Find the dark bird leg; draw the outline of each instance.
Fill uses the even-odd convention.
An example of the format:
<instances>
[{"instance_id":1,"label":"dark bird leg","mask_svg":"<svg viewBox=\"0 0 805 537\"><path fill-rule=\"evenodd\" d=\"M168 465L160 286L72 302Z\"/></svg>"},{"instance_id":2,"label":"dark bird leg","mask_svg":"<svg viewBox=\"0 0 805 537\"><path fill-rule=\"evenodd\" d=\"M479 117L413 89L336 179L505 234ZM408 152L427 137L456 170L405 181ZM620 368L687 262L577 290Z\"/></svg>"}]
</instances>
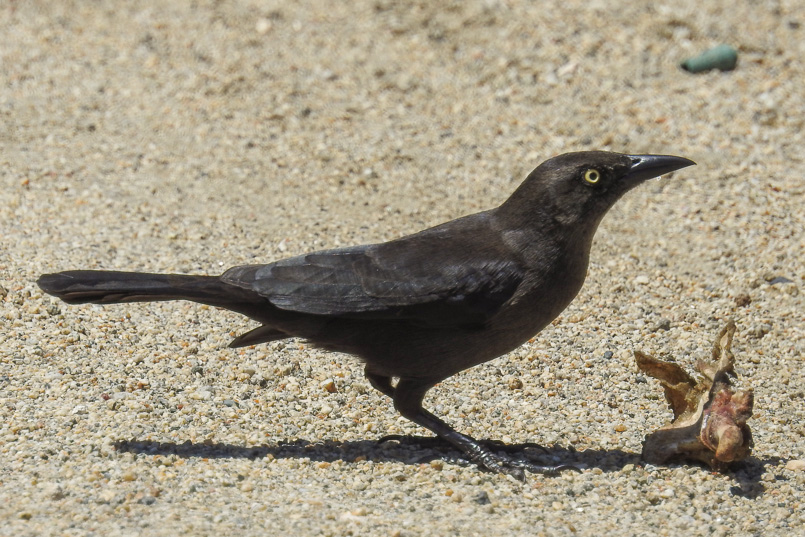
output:
<instances>
[{"instance_id":1,"label":"dark bird leg","mask_svg":"<svg viewBox=\"0 0 805 537\"><path fill-rule=\"evenodd\" d=\"M408 381L403 387L410 386L408 400L413 415L407 415L401 411L397 399L397 390L391 383L391 377L375 374L365 369L365 376L372 386L395 401L395 407L407 418L437 434L437 437L416 437L416 443L424 447L441 447L442 443L457 448L462 452L470 456L471 460L479 463L490 471L508 473L519 479L524 479L523 468L536 473L553 474L565 469L578 469L570 465L542 466L524 461L501 459L475 439L457 432L444 422L422 408L421 403L425 393L433 385ZM378 442L381 443L392 440L401 441L405 436L393 434L381 437ZM493 446L496 450L509 451L509 447L495 441L485 441L484 443ZM413 416L422 415L426 421L417 421ZM536 444L526 444L527 447L544 448Z\"/></svg>"},{"instance_id":2,"label":"dark bird leg","mask_svg":"<svg viewBox=\"0 0 805 537\"><path fill-rule=\"evenodd\" d=\"M454 447L454 444L439 436L431 437L424 437L395 434L382 436L378 441L379 445L390 440L401 442L407 439L414 441L418 446L431 448ZM391 377L375 374L365 370L365 376L373 388L394 399L394 388L391 383ZM497 451L503 451L509 453L514 453L526 448L532 448L541 450L547 452L545 448L538 444L529 442L514 446L509 446L498 440L483 440L478 442L489 447ZM577 468L570 466L556 466L557 469L567 468L572 470Z\"/></svg>"},{"instance_id":3,"label":"dark bird leg","mask_svg":"<svg viewBox=\"0 0 805 537\"><path fill-rule=\"evenodd\" d=\"M408 441L420 447L432 448L436 449L445 448L454 448L453 444L438 436L433 436L425 437L397 434L385 435L378 439L377 443L382 444L389 441L405 442ZM372 387L390 398L394 399L395 389L391 382L392 378L387 376L375 374L365 370L365 376Z\"/></svg>"},{"instance_id":4,"label":"dark bird leg","mask_svg":"<svg viewBox=\"0 0 805 537\"><path fill-rule=\"evenodd\" d=\"M377 443L380 444L390 441L404 442L409 441L417 446L437 449L444 448L452 448L455 446L438 436L434 436L424 437L396 434L385 435L378 439ZM388 397L394 399L395 389L391 382L392 378L390 377L373 373L365 369L365 375L371 386Z\"/></svg>"},{"instance_id":5,"label":"dark bird leg","mask_svg":"<svg viewBox=\"0 0 805 537\"><path fill-rule=\"evenodd\" d=\"M446 423L421 407L425 393L434 385L428 381L401 379L393 390L393 399L396 410L403 416L417 424L428 429L451 444L469 457L473 461L490 471L510 475L521 481L525 479L525 470L535 473L550 474L555 474L565 469L577 469L570 465L544 466L525 461L497 455L476 440L455 430Z\"/></svg>"},{"instance_id":6,"label":"dark bird leg","mask_svg":"<svg viewBox=\"0 0 805 537\"><path fill-rule=\"evenodd\" d=\"M391 384L391 377L375 374L365 369L365 376L372 387L389 397L394 398L395 389Z\"/></svg>"}]
</instances>

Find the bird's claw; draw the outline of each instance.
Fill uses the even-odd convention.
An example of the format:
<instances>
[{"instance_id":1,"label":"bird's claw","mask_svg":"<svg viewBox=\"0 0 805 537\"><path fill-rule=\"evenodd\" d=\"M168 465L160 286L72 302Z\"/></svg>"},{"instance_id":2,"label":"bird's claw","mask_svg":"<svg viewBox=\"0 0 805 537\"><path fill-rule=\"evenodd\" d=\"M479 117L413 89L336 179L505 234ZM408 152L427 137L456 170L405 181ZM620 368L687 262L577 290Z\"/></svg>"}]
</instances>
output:
<instances>
[{"instance_id":1,"label":"bird's claw","mask_svg":"<svg viewBox=\"0 0 805 537\"><path fill-rule=\"evenodd\" d=\"M488 452L477 457L476 462L484 468L492 472L511 476L523 483L526 479L526 472L551 476L559 475L563 470L572 470L580 473L582 469L570 464L546 465L542 465L519 459L515 459L507 456L495 455Z\"/></svg>"},{"instance_id":2,"label":"bird's claw","mask_svg":"<svg viewBox=\"0 0 805 537\"><path fill-rule=\"evenodd\" d=\"M581 471L578 467L570 464L546 465L538 464L534 462L513 457L514 454L523 453L524 449L538 449L547 453L547 449L535 443L509 445L497 440L477 440L478 449L474 454L466 453L464 456L484 469L491 472L511 476L520 481L525 481L526 472L551 476L555 476L566 470ZM455 451L457 447L439 436L428 437L393 434L383 436L377 440L378 445L391 441L414 444L420 448ZM468 459L449 459L453 462L459 463Z\"/></svg>"},{"instance_id":3,"label":"bird's claw","mask_svg":"<svg viewBox=\"0 0 805 537\"><path fill-rule=\"evenodd\" d=\"M478 443L490 449L507 453L520 453L527 449L536 449L540 450L546 454L550 451L543 446L534 442L527 442L519 444L507 444L500 440L492 439L486 439L484 440L479 440Z\"/></svg>"},{"instance_id":4,"label":"bird's claw","mask_svg":"<svg viewBox=\"0 0 805 537\"><path fill-rule=\"evenodd\" d=\"M379 446L388 442L395 441L401 444L414 445L422 448L437 449L446 449L455 450L456 448L447 441L437 436L419 436L396 434L390 434L379 438L376 442Z\"/></svg>"}]
</instances>

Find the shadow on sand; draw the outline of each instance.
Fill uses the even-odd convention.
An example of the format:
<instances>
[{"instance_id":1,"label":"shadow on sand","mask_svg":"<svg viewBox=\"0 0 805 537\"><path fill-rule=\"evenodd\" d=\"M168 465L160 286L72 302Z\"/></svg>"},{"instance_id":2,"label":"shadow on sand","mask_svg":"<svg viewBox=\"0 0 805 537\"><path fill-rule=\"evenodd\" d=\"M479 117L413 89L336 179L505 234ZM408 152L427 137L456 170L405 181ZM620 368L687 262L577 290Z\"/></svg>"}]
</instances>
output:
<instances>
[{"instance_id":1,"label":"shadow on sand","mask_svg":"<svg viewBox=\"0 0 805 537\"><path fill-rule=\"evenodd\" d=\"M315 442L299 439L284 441L275 444L247 447L221 443L178 443L132 440L115 442L114 447L121 452L149 455L173 455L184 458L230 459L260 459L269 456L278 459L303 459L320 462L371 460L381 462L400 462L406 464L423 464L438 459L465 466L472 464L451 446L434 437L405 436L379 440L341 441L330 440ZM614 472L622 469L629 464L639 466L643 464L639 453L632 453L620 450L587 450L581 451L557 446L541 447L531 443L519 444L506 444L496 441L483 441L493 450L521 457L539 464L552 465L563 464L572 465L582 469L597 468L605 472ZM726 474L733 478L736 484L729 489L732 494L748 498L758 498L765 490L761 478L767 465L777 465L780 459L761 460L751 457L741 462L734 464ZM682 465L669 464L665 467L677 467ZM703 466L701 471L711 471Z\"/></svg>"}]
</instances>

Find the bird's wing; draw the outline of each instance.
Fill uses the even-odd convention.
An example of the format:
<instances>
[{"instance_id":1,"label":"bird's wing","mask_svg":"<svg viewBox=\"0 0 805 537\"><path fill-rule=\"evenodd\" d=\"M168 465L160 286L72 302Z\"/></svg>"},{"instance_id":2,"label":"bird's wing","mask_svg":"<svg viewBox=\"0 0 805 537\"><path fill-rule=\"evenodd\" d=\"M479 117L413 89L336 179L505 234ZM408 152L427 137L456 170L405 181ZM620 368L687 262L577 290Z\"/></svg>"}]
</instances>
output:
<instances>
[{"instance_id":1,"label":"bird's wing","mask_svg":"<svg viewBox=\"0 0 805 537\"><path fill-rule=\"evenodd\" d=\"M463 234L425 233L386 243L317 252L276 262L272 264L236 267L227 271L222 277L225 282L254 290L280 309L310 314L365 318L398 318L439 325L467 325L484 324L514 293L525 276L520 263L501 254L499 243L492 242L491 251L479 251L470 233L466 242L461 239Z\"/></svg>"}]
</instances>

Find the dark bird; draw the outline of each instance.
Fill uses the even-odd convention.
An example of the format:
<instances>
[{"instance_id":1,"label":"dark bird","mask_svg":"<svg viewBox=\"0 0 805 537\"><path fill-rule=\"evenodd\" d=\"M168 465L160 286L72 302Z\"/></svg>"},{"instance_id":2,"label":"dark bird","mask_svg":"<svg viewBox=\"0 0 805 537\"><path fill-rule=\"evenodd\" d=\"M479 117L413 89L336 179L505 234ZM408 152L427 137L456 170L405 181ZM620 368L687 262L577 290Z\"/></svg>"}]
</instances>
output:
<instances>
[{"instance_id":1,"label":"dark bird","mask_svg":"<svg viewBox=\"0 0 805 537\"><path fill-rule=\"evenodd\" d=\"M557 317L576 296L585 280L593 236L604 215L623 194L644 181L695 164L686 158L657 155L629 155L593 151L564 154L546 161L531 172L515 192L500 207L463 217L390 242L320 251L263 265L235 266L219 276L162 274L79 270L42 275L37 282L42 290L71 304L90 303L102 304L170 300L187 300L236 311L262 324L232 340L231 348L296 337L303 338L324 349L356 355L365 363L365 375L372 386L392 399L395 407L403 416L438 435L486 469L523 478L524 471L549 472L562 468L542 466L495 452L482 442L460 433L421 406L425 393L435 384L463 370L505 354L527 341Z\"/></svg>"}]
</instances>

